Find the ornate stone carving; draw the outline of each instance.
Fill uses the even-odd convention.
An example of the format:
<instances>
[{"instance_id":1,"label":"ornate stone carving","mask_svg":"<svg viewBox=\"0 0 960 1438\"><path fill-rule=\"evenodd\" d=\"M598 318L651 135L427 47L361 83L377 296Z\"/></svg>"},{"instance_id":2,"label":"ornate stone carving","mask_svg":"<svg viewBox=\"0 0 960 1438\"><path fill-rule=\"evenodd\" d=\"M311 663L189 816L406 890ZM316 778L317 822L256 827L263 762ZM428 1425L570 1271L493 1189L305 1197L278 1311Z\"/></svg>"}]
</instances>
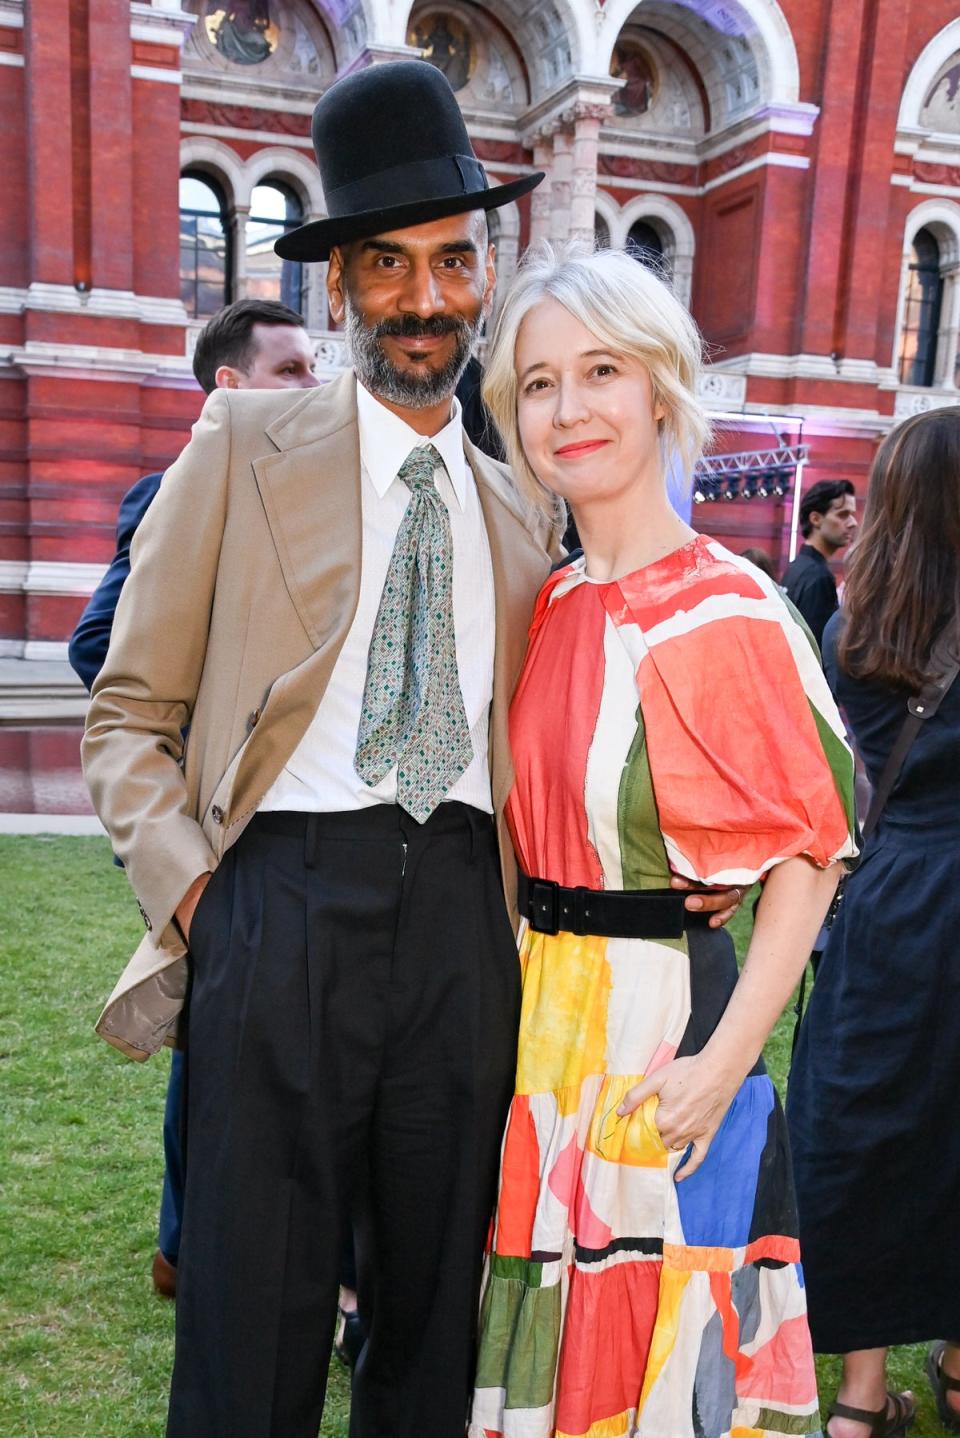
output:
<instances>
[{"instance_id":1,"label":"ornate stone carving","mask_svg":"<svg viewBox=\"0 0 960 1438\"><path fill-rule=\"evenodd\" d=\"M309 136L311 131L311 116L280 110L263 110L248 106L240 106L193 98L184 98L181 102L181 115L183 120L201 124L211 124L231 128L258 130L272 133L302 136Z\"/></svg>"},{"instance_id":2,"label":"ornate stone carving","mask_svg":"<svg viewBox=\"0 0 960 1438\"><path fill-rule=\"evenodd\" d=\"M960 167L917 160L914 164L914 177L921 182L938 184L953 187L960 187Z\"/></svg>"}]
</instances>

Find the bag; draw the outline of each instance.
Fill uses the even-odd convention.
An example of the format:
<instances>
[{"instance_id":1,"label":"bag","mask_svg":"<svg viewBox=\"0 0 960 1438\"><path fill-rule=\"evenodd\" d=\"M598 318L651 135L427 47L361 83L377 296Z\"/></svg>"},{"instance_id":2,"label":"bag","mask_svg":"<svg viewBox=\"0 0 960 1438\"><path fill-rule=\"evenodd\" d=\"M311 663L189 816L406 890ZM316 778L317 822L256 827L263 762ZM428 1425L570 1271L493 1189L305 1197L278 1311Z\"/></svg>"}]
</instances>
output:
<instances>
[{"instance_id":1,"label":"bag","mask_svg":"<svg viewBox=\"0 0 960 1438\"><path fill-rule=\"evenodd\" d=\"M907 715L887 760L872 798L861 832L861 850L875 830L884 809L898 781L907 757L925 722L933 717L960 672L960 658L955 655L946 636L940 635L931 652L931 667L940 677L926 684L919 694L912 696L907 703ZM815 979L819 960L843 900L846 878L845 874L841 879L813 948L811 963ZM796 1021L790 1055L795 1051L803 1011L807 974L806 966L801 977L797 1000L794 1010Z\"/></svg>"}]
</instances>

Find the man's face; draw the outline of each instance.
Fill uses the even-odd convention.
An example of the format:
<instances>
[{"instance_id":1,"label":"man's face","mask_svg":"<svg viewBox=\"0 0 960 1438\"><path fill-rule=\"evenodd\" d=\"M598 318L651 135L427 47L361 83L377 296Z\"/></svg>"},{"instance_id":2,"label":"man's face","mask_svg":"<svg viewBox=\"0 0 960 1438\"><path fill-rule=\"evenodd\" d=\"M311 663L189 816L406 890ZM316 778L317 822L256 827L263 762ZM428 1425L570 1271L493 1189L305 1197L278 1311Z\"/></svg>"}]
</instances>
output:
<instances>
[{"instance_id":1,"label":"man's face","mask_svg":"<svg viewBox=\"0 0 960 1438\"><path fill-rule=\"evenodd\" d=\"M373 394L397 406L414 410L425 409L450 398L474 348L491 301L495 282L493 246L488 243L485 213L476 211L357 241L333 249L328 270L328 290L331 314L338 323L343 321L357 377Z\"/></svg>"},{"instance_id":2,"label":"man's face","mask_svg":"<svg viewBox=\"0 0 960 1438\"><path fill-rule=\"evenodd\" d=\"M852 495L846 494L831 502L826 512L821 515L815 512L810 517L815 532L818 532L825 547L832 551L836 551L849 545L855 536L858 525L856 513L856 498Z\"/></svg>"},{"instance_id":3,"label":"man's face","mask_svg":"<svg viewBox=\"0 0 960 1438\"><path fill-rule=\"evenodd\" d=\"M307 334L302 327L291 324L272 324L257 322L252 329L253 353L247 369L223 365L217 371L216 380L217 388L257 389L308 388L320 384L314 372L315 359Z\"/></svg>"}]
</instances>

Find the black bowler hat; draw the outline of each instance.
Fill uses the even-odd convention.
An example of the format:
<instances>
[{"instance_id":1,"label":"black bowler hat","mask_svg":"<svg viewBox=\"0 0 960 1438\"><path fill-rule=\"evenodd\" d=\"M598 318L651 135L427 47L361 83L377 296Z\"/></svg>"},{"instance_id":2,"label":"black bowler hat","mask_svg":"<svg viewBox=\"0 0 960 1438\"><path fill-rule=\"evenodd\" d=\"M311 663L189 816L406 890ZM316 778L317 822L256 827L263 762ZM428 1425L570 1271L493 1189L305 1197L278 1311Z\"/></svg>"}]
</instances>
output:
<instances>
[{"instance_id":1,"label":"black bowler hat","mask_svg":"<svg viewBox=\"0 0 960 1438\"><path fill-rule=\"evenodd\" d=\"M492 210L534 189L545 176L539 172L491 189L483 167L474 154L457 100L443 73L425 61L415 60L375 65L336 82L315 106L312 127L313 142L324 190L329 217L291 230L275 243L275 252L286 260L326 261L332 247L347 241L407 227L477 209Z\"/></svg>"}]
</instances>

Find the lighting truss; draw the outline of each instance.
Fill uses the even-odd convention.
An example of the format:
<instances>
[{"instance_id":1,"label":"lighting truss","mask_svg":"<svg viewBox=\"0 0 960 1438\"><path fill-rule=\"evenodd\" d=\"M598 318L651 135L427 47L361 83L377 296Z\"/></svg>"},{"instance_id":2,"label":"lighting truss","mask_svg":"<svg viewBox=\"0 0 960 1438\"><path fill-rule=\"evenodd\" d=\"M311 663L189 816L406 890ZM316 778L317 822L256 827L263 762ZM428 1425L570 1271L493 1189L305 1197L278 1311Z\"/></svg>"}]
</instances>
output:
<instances>
[{"instance_id":1,"label":"lighting truss","mask_svg":"<svg viewBox=\"0 0 960 1438\"><path fill-rule=\"evenodd\" d=\"M697 503L783 496L792 489L796 474L808 457L808 446L800 444L769 449L716 455L704 458L698 464L695 471L693 497Z\"/></svg>"}]
</instances>

